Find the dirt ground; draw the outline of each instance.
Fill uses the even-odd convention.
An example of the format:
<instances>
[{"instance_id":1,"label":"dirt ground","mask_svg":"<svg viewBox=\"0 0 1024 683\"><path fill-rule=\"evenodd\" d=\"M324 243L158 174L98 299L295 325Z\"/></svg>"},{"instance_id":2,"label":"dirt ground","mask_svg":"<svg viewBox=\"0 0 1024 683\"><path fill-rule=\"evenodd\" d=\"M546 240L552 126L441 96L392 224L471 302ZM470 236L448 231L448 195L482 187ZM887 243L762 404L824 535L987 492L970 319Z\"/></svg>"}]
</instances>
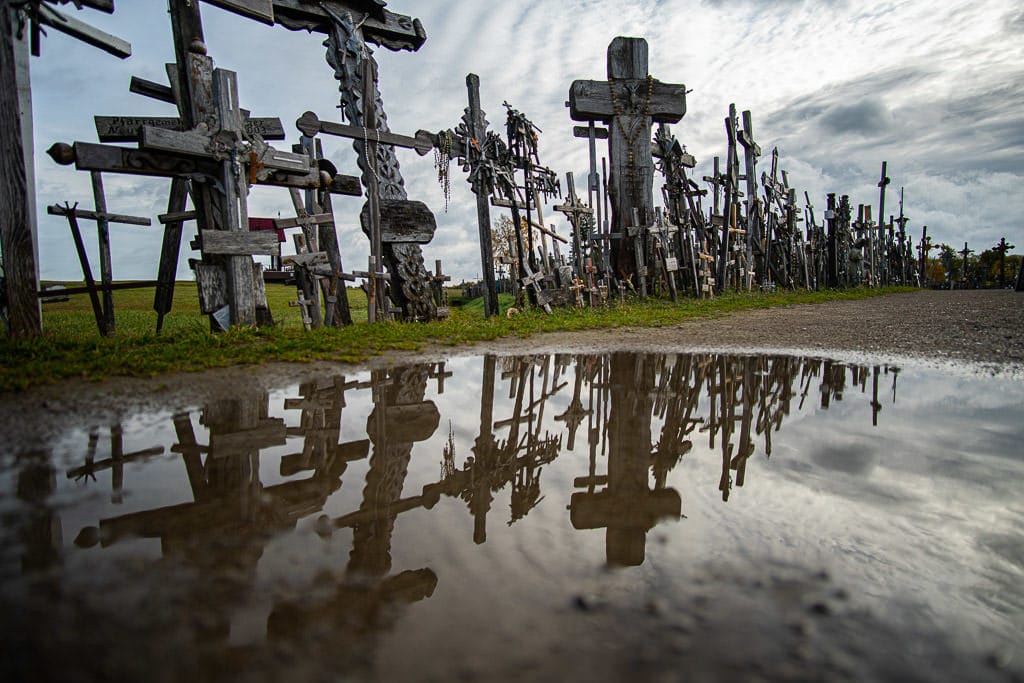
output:
<instances>
[{"instance_id":1,"label":"dirt ground","mask_svg":"<svg viewBox=\"0 0 1024 683\"><path fill-rule=\"evenodd\" d=\"M489 353L510 354L520 353L697 350L793 352L814 355L870 356L876 358L907 358L938 364L961 361L974 362L993 372L1024 373L1024 294L1003 290L962 290L958 291L925 291L859 300L800 305L736 313L661 328L623 329L541 334L526 339L512 338L458 348L436 345L414 352L392 352L351 368L353 372L418 359L437 360L456 355ZM60 423L78 416L87 419L124 416L119 406L131 405L133 412L166 405L170 395L179 407L234 393L239 383L270 389L324 372L326 363L300 364L272 363L261 366L220 369L201 373L170 374L151 379L115 378L96 383L69 381L16 394L0 395L0 429L15 427L28 417L43 429L49 416Z\"/></svg>"}]
</instances>

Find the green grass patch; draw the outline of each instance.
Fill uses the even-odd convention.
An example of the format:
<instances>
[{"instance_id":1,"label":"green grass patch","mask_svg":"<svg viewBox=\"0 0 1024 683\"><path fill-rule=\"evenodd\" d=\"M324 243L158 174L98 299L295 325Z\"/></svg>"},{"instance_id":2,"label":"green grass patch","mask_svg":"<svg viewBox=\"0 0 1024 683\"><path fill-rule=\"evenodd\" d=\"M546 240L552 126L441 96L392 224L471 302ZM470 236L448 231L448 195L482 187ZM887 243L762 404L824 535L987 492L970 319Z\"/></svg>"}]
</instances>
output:
<instances>
[{"instance_id":1,"label":"green grass patch","mask_svg":"<svg viewBox=\"0 0 1024 683\"><path fill-rule=\"evenodd\" d=\"M44 334L36 339L20 340L0 339L0 391L9 392L70 378L98 381L111 376L154 376L163 373L277 361L314 361L358 362L390 350L415 350L429 343L464 345L509 336L525 337L542 332L627 327L654 327L672 325L698 317L708 317L749 309L853 299L914 290L909 288L861 289L815 292L729 293L712 300L681 300L677 305L665 300L628 301L594 309L557 309L550 316L535 308L507 319L506 315L485 319L480 298L452 308L449 319L426 323L366 323L366 299L359 290L347 290L356 325L338 329L303 330L298 310L287 305L295 296L294 286L268 285L268 301L275 317L275 326L261 329L233 329L227 333L211 334L207 317L199 312L195 283L181 282L176 284L173 310L165 319L162 335L155 334L156 314L152 311L153 289L115 291L116 333L108 338L99 337L87 295L74 295L69 302L44 304ZM513 303L510 295L499 295L502 312Z\"/></svg>"}]
</instances>

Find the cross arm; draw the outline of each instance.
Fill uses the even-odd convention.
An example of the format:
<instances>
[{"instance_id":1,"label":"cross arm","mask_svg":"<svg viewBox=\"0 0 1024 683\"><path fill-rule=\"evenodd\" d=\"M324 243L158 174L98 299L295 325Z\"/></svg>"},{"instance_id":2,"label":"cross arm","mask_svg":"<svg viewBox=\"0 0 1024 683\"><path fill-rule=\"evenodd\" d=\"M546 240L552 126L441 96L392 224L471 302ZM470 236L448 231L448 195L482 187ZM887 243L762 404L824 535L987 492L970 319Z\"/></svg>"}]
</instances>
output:
<instances>
[{"instance_id":1,"label":"cross arm","mask_svg":"<svg viewBox=\"0 0 1024 683\"><path fill-rule=\"evenodd\" d=\"M38 20L43 24L111 54L122 59L129 57L132 53L130 43L96 28L71 16L58 11L43 3L38 3Z\"/></svg>"},{"instance_id":2,"label":"cross arm","mask_svg":"<svg viewBox=\"0 0 1024 683\"><path fill-rule=\"evenodd\" d=\"M585 121L600 120L608 124L616 114L608 81L575 80L570 87L569 100L570 118L576 121ZM651 83L651 92L648 112L656 123L677 123L685 114L686 110L684 85L662 83L656 80ZM636 80L635 82L645 84L640 88L646 93L646 80ZM643 112L622 112L628 114L638 114Z\"/></svg>"},{"instance_id":3,"label":"cross arm","mask_svg":"<svg viewBox=\"0 0 1024 683\"><path fill-rule=\"evenodd\" d=\"M354 22L362 22L362 32L366 41L395 51L404 50L417 51L426 40L426 34L419 19L384 10L384 3L377 0L325 0L313 3L308 0L273 0L275 22L291 30L303 30L329 33L336 17L350 13Z\"/></svg>"},{"instance_id":4,"label":"cross arm","mask_svg":"<svg viewBox=\"0 0 1024 683\"><path fill-rule=\"evenodd\" d=\"M427 131L418 131L415 137L407 136L379 130L319 120L318 116L313 112L307 110L296 122L297 128L306 135L312 137L321 132L331 135L353 139L365 139L389 145L414 149L420 156L424 156L434 148L434 137Z\"/></svg>"}]
</instances>

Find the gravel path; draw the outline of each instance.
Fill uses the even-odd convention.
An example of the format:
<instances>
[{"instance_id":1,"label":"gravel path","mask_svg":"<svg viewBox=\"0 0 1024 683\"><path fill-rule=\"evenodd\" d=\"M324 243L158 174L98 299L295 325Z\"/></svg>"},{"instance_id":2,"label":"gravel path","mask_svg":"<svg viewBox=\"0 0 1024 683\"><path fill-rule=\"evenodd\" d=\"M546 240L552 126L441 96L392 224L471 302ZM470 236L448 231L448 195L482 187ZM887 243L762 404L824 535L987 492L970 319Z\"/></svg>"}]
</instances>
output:
<instances>
[{"instance_id":1,"label":"gravel path","mask_svg":"<svg viewBox=\"0 0 1024 683\"><path fill-rule=\"evenodd\" d=\"M956 291L924 291L858 300L800 305L736 313L709 320L697 320L670 327L654 329L556 333L518 342L505 342L501 345L593 347L601 351L616 348L646 349L666 347L759 350L796 350L821 352L851 352L942 360L969 360L997 366L1024 368L1024 294L1003 290L964 290Z\"/></svg>"},{"instance_id":2,"label":"gravel path","mask_svg":"<svg viewBox=\"0 0 1024 683\"><path fill-rule=\"evenodd\" d=\"M417 352L388 353L352 370L421 359L437 360L448 356L492 352L502 354L524 353L688 350L790 352L826 356L865 355L875 358L911 358L928 362L973 361L994 372L1024 373L1024 295L1009 291L925 291L860 300L798 305L730 314L661 328L603 330L542 334L525 339L511 338L464 347L432 346ZM116 419L149 409L165 409L169 402L181 407L235 394L240 387L260 386L269 390L339 369L336 364L320 362L308 364L272 363L256 367L234 367L203 372L165 375L150 379L112 378L97 384L73 380L16 394L0 395L0 429L14 429L29 419L40 435L74 422Z\"/></svg>"}]
</instances>

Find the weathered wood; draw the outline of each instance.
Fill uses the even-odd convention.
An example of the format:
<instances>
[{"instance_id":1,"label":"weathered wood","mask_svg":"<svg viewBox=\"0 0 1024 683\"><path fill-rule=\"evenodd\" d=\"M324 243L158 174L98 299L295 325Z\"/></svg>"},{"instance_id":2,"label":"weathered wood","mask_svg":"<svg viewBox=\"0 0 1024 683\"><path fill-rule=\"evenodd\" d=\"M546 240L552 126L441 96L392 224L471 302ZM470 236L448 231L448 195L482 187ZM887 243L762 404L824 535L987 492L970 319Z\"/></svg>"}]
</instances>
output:
<instances>
[{"instance_id":1,"label":"weathered wood","mask_svg":"<svg viewBox=\"0 0 1024 683\"><path fill-rule=\"evenodd\" d=\"M334 217L333 213L325 213L301 217L284 219L274 219L274 224L277 229L286 229L303 226L314 225L334 225Z\"/></svg>"},{"instance_id":2,"label":"weathered wood","mask_svg":"<svg viewBox=\"0 0 1024 683\"><path fill-rule=\"evenodd\" d=\"M570 116L575 121L597 120L610 123L615 115L610 90L607 81L578 80L573 82L570 92ZM686 114L685 95L685 86L669 84L653 81L651 89L650 114L655 122L676 123ZM616 84L616 99L627 100L631 93L626 84ZM646 98L646 84L639 93L632 92L633 96L642 103ZM639 80L642 76L623 76L622 79Z\"/></svg>"},{"instance_id":3,"label":"weathered wood","mask_svg":"<svg viewBox=\"0 0 1024 683\"><path fill-rule=\"evenodd\" d=\"M630 223L634 209L638 209L640 221L649 224L653 219L653 168L651 152L651 122L676 123L685 113L685 86L661 83L648 74L648 49L646 41L640 38L616 37L607 49L607 81L575 80L570 88L569 105L571 119L579 121L604 121L609 124L610 162L609 194L612 205L611 225L613 230L620 232ZM637 271L634 254L621 242L613 253L613 265L623 276Z\"/></svg>"},{"instance_id":4,"label":"weathered wood","mask_svg":"<svg viewBox=\"0 0 1024 683\"><path fill-rule=\"evenodd\" d=\"M384 130L372 129L356 126L320 120L314 112L306 111L296 122L297 128L306 135L312 137L319 133L355 139L372 140L380 144L385 144L405 148L414 149L420 156L424 156L434 148L433 137L428 131L418 131L415 137L397 134Z\"/></svg>"},{"instance_id":5,"label":"weathered wood","mask_svg":"<svg viewBox=\"0 0 1024 683\"><path fill-rule=\"evenodd\" d=\"M110 334L114 332L115 323L112 292L109 288L113 281L109 233L109 224L106 218L106 202L102 182L102 174L95 171L90 174L96 210L98 217L96 221L98 236L100 262L101 280L103 287L103 310L105 322L106 333Z\"/></svg>"},{"instance_id":6,"label":"weathered wood","mask_svg":"<svg viewBox=\"0 0 1024 683\"><path fill-rule=\"evenodd\" d=\"M168 213L160 214L157 217L158 222L165 225L170 223L179 222L183 222L191 220L195 220L197 216L197 212L193 210L182 210L180 211L169 211Z\"/></svg>"},{"instance_id":7,"label":"weathered wood","mask_svg":"<svg viewBox=\"0 0 1024 683\"><path fill-rule=\"evenodd\" d=\"M20 337L34 336L41 333L41 311L35 293L39 288L29 204L34 201L34 190L28 186L24 141L31 147L31 140L23 140L21 116L19 110L17 64L15 50L24 47L15 43L15 28L12 24L13 12L6 2L0 8L0 115L0 181L0 255L3 259L7 289L9 334Z\"/></svg>"},{"instance_id":8,"label":"weathered wood","mask_svg":"<svg viewBox=\"0 0 1024 683\"><path fill-rule=\"evenodd\" d=\"M100 143L134 142L138 140L144 126L174 131L185 131L181 118L175 117L110 116L95 116L94 121ZM246 118L242 124L247 137L258 136L264 140L285 140L286 134L279 118L265 117L267 118ZM173 96L167 87L168 96L173 100Z\"/></svg>"},{"instance_id":9,"label":"weathered wood","mask_svg":"<svg viewBox=\"0 0 1024 683\"><path fill-rule=\"evenodd\" d=\"M381 241L387 242L427 244L431 241L436 230L436 220L432 212L423 202L407 200L380 200ZM360 217L364 232L369 233L370 224L369 203L363 207Z\"/></svg>"},{"instance_id":10,"label":"weathered wood","mask_svg":"<svg viewBox=\"0 0 1024 683\"><path fill-rule=\"evenodd\" d=\"M137 94L170 104L175 104L177 102L173 88L168 86L135 76L132 76L129 84L129 91L135 94Z\"/></svg>"},{"instance_id":11,"label":"weathered wood","mask_svg":"<svg viewBox=\"0 0 1024 683\"><path fill-rule=\"evenodd\" d=\"M272 0L202 0L207 3L235 13L248 18L258 20L269 25L274 25L274 9Z\"/></svg>"},{"instance_id":12,"label":"weathered wood","mask_svg":"<svg viewBox=\"0 0 1024 683\"><path fill-rule=\"evenodd\" d=\"M164 316L171 310L184 220L194 219L196 213L183 211L187 201L189 185L188 181L182 178L175 178L171 181L170 194L168 201L168 212L158 217L164 225L164 232L158 269L158 286L154 296L154 309L158 315L156 332L161 333Z\"/></svg>"},{"instance_id":13,"label":"weathered wood","mask_svg":"<svg viewBox=\"0 0 1024 683\"><path fill-rule=\"evenodd\" d=\"M353 22L361 25L365 41L394 50L418 50L427 38L419 19L394 13L383 8L382 4L367 2L354 3L350 0L327 0L315 3L304 0L274 0L275 21L289 29L314 31L330 33L333 17L350 13Z\"/></svg>"},{"instance_id":14,"label":"weathered wood","mask_svg":"<svg viewBox=\"0 0 1024 683\"><path fill-rule=\"evenodd\" d=\"M203 314L211 314L230 304L228 298L227 279L224 267L220 265L207 264L195 261L194 268L199 295L200 309ZM252 264L251 278L254 306L266 308L267 305L262 275L262 264L249 262Z\"/></svg>"},{"instance_id":15,"label":"weathered wood","mask_svg":"<svg viewBox=\"0 0 1024 683\"><path fill-rule=\"evenodd\" d=\"M37 16L40 23L59 31L120 58L126 58L131 56L132 52L130 43L87 24L70 15L62 13L43 3L38 3L37 8Z\"/></svg>"},{"instance_id":16,"label":"weathered wood","mask_svg":"<svg viewBox=\"0 0 1024 683\"><path fill-rule=\"evenodd\" d=\"M590 138L591 127L575 126L573 128L573 136L579 138ZM597 127L593 127L594 139L609 139L609 133L607 128Z\"/></svg>"},{"instance_id":17,"label":"weathered wood","mask_svg":"<svg viewBox=\"0 0 1024 683\"><path fill-rule=\"evenodd\" d=\"M240 256L267 255L280 255L280 245L276 233L263 231L257 232L224 231L216 230L204 230L200 232L202 251L209 254Z\"/></svg>"},{"instance_id":18,"label":"weathered wood","mask_svg":"<svg viewBox=\"0 0 1024 683\"><path fill-rule=\"evenodd\" d=\"M482 177L476 173L477 179L472 185L477 207L479 248L480 247L484 311L486 318L500 313L495 277L491 225L488 198L494 188L481 181ZM462 126L468 139L462 139L463 157L471 172L485 162L483 149L479 145L473 146L470 140L485 140L487 133L487 121L481 105L478 74L469 73L466 77L468 105L462 118ZM487 177L492 185L494 179Z\"/></svg>"},{"instance_id":19,"label":"weathered wood","mask_svg":"<svg viewBox=\"0 0 1024 683\"><path fill-rule=\"evenodd\" d=\"M65 215L68 220L73 239L82 270L86 293L88 293L99 332L103 336L107 335L103 310L97 291L87 253L78 223L76 213L69 210Z\"/></svg>"},{"instance_id":20,"label":"weathered wood","mask_svg":"<svg viewBox=\"0 0 1024 683\"><path fill-rule=\"evenodd\" d=\"M136 289L143 289L157 287L160 283L156 280L142 280L138 281L116 282L108 286L98 285L93 284L93 291L97 292L107 290L114 291ZM69 287L59 290L59 294L72 295L90 293L90 289L87 285L82 287ZM40 298L52 295L53 291L42 290L37 294ZM97 297L97 305L100 303Z\"/></svg>"},{"instance_id":21,"label":"weathered wood","mask_svg":"<svg viewBox=\"0 0 1024 683\"><path fill-rule=\"evenodd\" d=\"M47 211L48 215L67 216L72 213L78 218L82 219L93 220L105 219L109 223L125 224L129 225L146 226L152 225L152 219L145 217L139 217L108 213L104 214L93 211L72 207L57 205L52 205L47 207Z\"/></svg>"}]
</instances>

